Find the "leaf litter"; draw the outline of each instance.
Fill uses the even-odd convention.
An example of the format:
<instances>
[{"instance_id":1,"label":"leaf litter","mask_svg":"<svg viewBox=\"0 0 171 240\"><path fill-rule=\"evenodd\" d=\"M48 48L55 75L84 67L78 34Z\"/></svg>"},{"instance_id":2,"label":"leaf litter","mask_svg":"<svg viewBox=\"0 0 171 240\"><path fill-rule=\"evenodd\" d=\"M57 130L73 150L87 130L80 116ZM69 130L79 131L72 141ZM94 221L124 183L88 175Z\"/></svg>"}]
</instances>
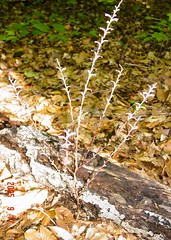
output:
<instances>
[{"instance_id":1,"label":"leaf litter","mask_svg":"<svg viewBox=\"0 0 171 240\"><path fill-rule=\"evenodd\" d=\"M132 170L151 177L158 181L171 186L171 134L170 129L171 125L170 108L171 99L170 74L170 49L166 49L161 57L156 50L148 51L149 44L144 47L130 36L127 44L123 45L123 39L122 35L126 36L130 28L136 31L128 20L128 29L120 18L120 24L124 24L122 32L116 31L114 40L110 37L110 44L106 44L101 61L97 64L97 75L91 83L91 91L85 102L85 115L83 115L82 128L80 136L86 148L92 137L92 131L98 122L99 116L110 86L110 81L115 79L118 62L124 66L124 75L105 118L102 123L101 130L97 134L96 144L92 148L96 148L105 142L125 120L125 115L134 107L134 103L140 101L140 96L136 94L151 83L158 81L156 97L146 107L142 114L143 120L139 123L138 130L131 140L125 144L115 159ZM1 54L0 71L1 80L0 85L0 111L6 113L11 120L17 120L31 124L27 114L23 113L23 108L18 103L9 85L8 76L17 81L17 85L22 87L21 95L38 127L51 134L61 134L70 124L69 110L66 97L55 63L55 58L61 58L63 66L67 68L67 75L74 101L73 114L77 116L81 90L84 84L86 73L85 69L89 67L92 55L90 51L94 46L93 41L83 34L78 40L68 39L67 43L59 41L52 46L49 42L45 34L40 41L39 37L34 36L32 42L27 37L18 44L13 44L12 48L7 43L1 42L0 47ZM44 195L37 195L48 190L39 189L32 183L17 181L18 191L18 200L27 198L28 204L22 212L17 212L17 219L14 226L10 226L5 220L3 205L1 207L1 224L0 237L5 239L59 239L68 236L64 239L130 239L134 240L138 238L108 221L103 219L102 221L76 220L70 210L70 205L53 207L56 196L57 198L55 205L61 205L58 197L48 191L49 206L47 209ZM3 181L10 178L11 174L7 166L1 165L0 177ZM104 151L103 155L109 155L116 143L112 144ZM29 191L37 196L39 200L28 201ZM37 29L44 32L48 31L48 26L37 24ZM58 25L54 27L64 30L65 30ZM3 189L3 183L0 188Z\"/></svg>"}]
</instances>

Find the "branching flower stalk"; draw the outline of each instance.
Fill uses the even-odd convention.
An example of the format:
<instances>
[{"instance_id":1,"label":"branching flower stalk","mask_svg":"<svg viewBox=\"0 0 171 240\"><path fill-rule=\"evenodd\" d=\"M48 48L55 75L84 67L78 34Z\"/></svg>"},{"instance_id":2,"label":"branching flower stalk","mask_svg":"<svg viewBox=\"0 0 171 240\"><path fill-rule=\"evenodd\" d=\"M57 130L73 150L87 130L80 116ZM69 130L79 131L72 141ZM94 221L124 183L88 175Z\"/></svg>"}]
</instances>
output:
<instances>
[{"instance_id":1,"label":"branching flower stalk","mask_svg":"<svg viewBox=\"0 0 171 240\"><path fill-rule=\"evenodd\" d=\"M120 149L123 145L133 134L132 134L134 130L138 129L138 127L137 125L141 118L142 117L136 117L136 116L140 110L145 108L144 105L150 97L154 97L155 90L157 85L157 83L156 83L152 85L149 85L149 90L141 93L139 94L141 95L143 99L142 99L141 103L136 103L135 106L136 106L134 111L131 113L126 114L128 115L126 122L123 126L119 131L122 132L124 132L127 124L128 126L128 131L124 137L121 142L118 146L110 155L111 157L115 156ZM130 122L133 121L133 123Z\"/></svg>"},{"instance_id":2,"label":"branching flower stalk","mask_svg":"<svg viewBox=\"0 0 171 240\"><path fill-rule=\"evenodd\" d=\"M102 121L106 115L106 112L110 104L112 99L117 86L118 86L120 79L121 75L122 77L123 68L120 64L120 68L121 68L120 70L116 70L118 73L116 81L112 81L113 85L113 87L112 88L109 96L106 100L106 104L103 111L101 115L97 126L93 134L93 136L90 143L89 144L90 147L93 143L96 137L97 133L97 132L101 126L102 122Z\"/></svg>"},{"instance_id":3,"label":"branching flower stalk","mask_svg":"<svg viewBox=\"0 0 171 240\"><path fill-rule=\"evenodd\" d=\"M68 78L64 76L64 72L66 69L67 68L62 68L60 64L60 61L57 59L56 58L57 64L57 69L58 69L60 73L61 79L64 85L64 89L66 92L69 103L70 113L72 124L74 120L73 115L73 111L72 102L70 94L69 86L67 84L67 80Z\"/></svg>"},{"instance_id":4,"label":"branching flower stalk","mask_svg":"<svg viewBox=\"0 0 171 240\"><path fill-rule=\"evenodd\" d=\"M21 91L22 93L22 88L21 86L17 86L16 84L17 80L13 80L13 79L9 77L8 79L11 85L13 92L14 90L15 97L17 100L22 109L23 113L23 116L25 113L28 118L28 121L29 119L35 128L36 128L36 124L33 120L31 116L31 111L25 102L24 103L21 97L20 96Z\"/></svg>"},{"instance_id":5,"label":"branching flower stalk","mask_svg":"<svg viewBox=\"0 0 171 240\"><path fill-rule=\"evenodd\" d=\"M141 119L141 117L136 117L136 116L140 110L140 109L144 109L144 103L146 103L149 97L154 97L155 90L157 85L157 83L153 84L154 85L149 86L149 90L142 93L140 93L143 98L141 102L142 103L136 103L136 107L134 111L131 113L129 113L125 124L124 125L119 131L123 133L121 134L124 135L124 136L120 143L110 155L112 157L116 156L121 148L125 143L128 140L133 136L133 132L138 129L138 123ZM93 174L91 178L92 179L89 179L87 183L88 185L94 180L96 175L104 168L109 160L109 157L103 164L102 166L97 169L96 170ZM112 138L111 138L108 143L103 149L104 149L108 146L109 146L112 140ZM128 130L126 134L124 134L125 130L125 129L128 124ZM130 122L134 121L133 122L133 123Z\"/></svg>"},{"instance_id":6,"label":"branching flower stalk","mask_svg":"<svg viewBox=\"0 0 171 240\"><path fill-rule=\"evenodd\" d=\"M149 90L147 91L145 91L139 94L141 95L143 99L142 99L141 103L137 103L136 101L135 105L135 109L132 113L128 113L128 115L127 119L125 123L120 130L120 131L124 130L126 126L130 121L134 119L136 115L139 111L140 109L144 109L144 107L145 109L144 104L147 102L148 98L155 96L154 95L155 90L157 85L157 83L153 83L155 84L149 85Z\"/></svg>"},{"instance_id":7,"label":"branching flower stalk","mask_svg":"<svg viewBox=\"0 0 171 240\"><path fill-rule=\"evenodd\" d=\"M22 88L21 86L16 86L16 84L17 80L10 79L12 78L10 77L8 78L10 83L15 95L15 97L20 105L24 110L25 112L27 109L27 108L26 104L22 103L24 102L22 101L20 95L19 97L20 92L21 94ZM30 115L29 112L28 115Z\"/></svg>"},{"instance_id":8,"label":"branching flower stalk","mask_svg":"<svg viewBox=\"0 0 171 240\"><path fill-rule=\"evenodd\" d=\"M82 92L81 93L82 96L80 105L79 110L77 121L76 135L75 142L75 169L79 168L78 167L78 155L77 157L78 148L79 136L81 123L83 112L83 107L85 100L87 92L87 91L91 90L88 87L90 81L92 77L96 76L95 71L96 70L95 66L98 59L98 58L102 57L100 54L100 53L102 49L102 45L106 42L107 42L106 38L107 34L110 34L113 29L111 28L111 24L114 22L118 21L117 14L117 13L120 9L120 6L123 1L124 0L121 0L117 6L115 6L115 8L113 11L113 15L106 14L104 15L110 19L106 22L107 24L106 28L100 28L103 32L103 34L99 36L101 36L101 37L100 41L96 41L97 45L97 49L98 50L94 51L94 57L91 64L90 70L88 70L88 74L84 87L84 91Z\"/></svg>"}]
</instances>

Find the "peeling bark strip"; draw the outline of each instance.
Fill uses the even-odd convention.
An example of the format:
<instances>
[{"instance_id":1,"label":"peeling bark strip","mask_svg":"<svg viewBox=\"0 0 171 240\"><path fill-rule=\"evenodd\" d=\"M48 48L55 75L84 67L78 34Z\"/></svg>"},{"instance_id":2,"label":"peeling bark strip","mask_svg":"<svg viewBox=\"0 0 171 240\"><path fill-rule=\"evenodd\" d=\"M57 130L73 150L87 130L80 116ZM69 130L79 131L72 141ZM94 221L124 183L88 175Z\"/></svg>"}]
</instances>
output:
<instances>
[{"instance_id":1,"label":"peeling bark strip","mask_svg":"<svg viewBox=\"0 0 171 240\"><path fill-rule=\"evenodd\" d=\"M106 167L96 175L94 180L82 192L80 197L83 201L83 206L90 206L90 209L96 209L100 217L104 217L112 220L123 227L130 232L138 235L140 239L157 240L171 240L171 189L161 184L132 172L115 164L108 163ZM73 185L73 178L65 173L58 170L60 166L60 144L59 140L33 128L22 126L12 125L9 129L9 125L1 126L0 135L0 158L2 162L8 165L11 172L15 178L26 178L37 182L41 185L50 187L55 190L65 190L71 193ZM85 165L79 168L77 172L78 179L85 184L93 172L98 170L105 160L97 155L93 161L97 164L94 169L90 165ZM92 157L90 152L88 157Z\"/></svg>"}]
</instances>

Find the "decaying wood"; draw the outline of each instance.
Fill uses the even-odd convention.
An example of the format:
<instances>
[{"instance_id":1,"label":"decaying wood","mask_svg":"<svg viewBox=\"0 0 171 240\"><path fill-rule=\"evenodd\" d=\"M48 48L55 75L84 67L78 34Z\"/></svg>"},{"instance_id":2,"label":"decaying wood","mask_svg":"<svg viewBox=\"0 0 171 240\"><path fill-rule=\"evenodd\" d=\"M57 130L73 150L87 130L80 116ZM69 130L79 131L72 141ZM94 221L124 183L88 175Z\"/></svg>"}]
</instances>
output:
<instances>
[{"instance_id":1,"label":"decaying wood","mask_svg":"<svg viewBox=\"0 0 171 240\"><path fill-rule=\"evenodd\" d=\"M115 164L110 163L97 174L92 182L87 186L86 182L98 169L103 163L104 159L95 155L96 166L94 167L85 164L77 170L77 179L84 185L80 198L90 213L93 206L99 216L110 219L130 232L134 233L141 239L146 239L171 240L171 190L170 188L147 178L141 176ZM72 191L73 185L73 177L60 169L60 143L58 138L50 136L42 132L30 127L13 125L9 124L0 128L0 155L1 161L7 165L15 178L29 177L33 181L37 182L44 186L47 186L59 191L62 190Z\"/></svg>"},{"instance_id":2,"label":"decaying wood","mask_svg":"<svg viewBox=\"0 0 171 240\"><path fill-rule=\"evenodd\" d=\"M111 219L116 223L122 226L130 232L135 233L142 239L164 239L171 240L171 189L152 180L142 177L141 176L115 164L108 163L106 167L96 175L95 179L89 184L87 189L83 191L82 198L83 201L94 205L99 209L99 216ZM92 173L92 171L97 171L98 167L94 170L87 166L78 169L77 176L85 181ZM104 159L100 158L100 162L102 163Z\"/></svg>"}]
</instances>

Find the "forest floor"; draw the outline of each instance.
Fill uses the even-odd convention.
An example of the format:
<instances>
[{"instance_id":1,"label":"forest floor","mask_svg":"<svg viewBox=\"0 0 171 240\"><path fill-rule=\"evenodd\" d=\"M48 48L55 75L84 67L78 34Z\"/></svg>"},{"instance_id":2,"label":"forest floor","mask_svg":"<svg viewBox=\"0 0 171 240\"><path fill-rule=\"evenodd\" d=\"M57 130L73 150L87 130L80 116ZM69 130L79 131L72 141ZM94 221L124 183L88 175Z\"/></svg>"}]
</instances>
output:
<instances>
[{"instance_id":1,"label":"forest floor","mask_svg":"<svg viewBox=\"0 0 171 240\"><path fill-rule=\"evenodd\" d=\"M87 148L92 138L94 130L98 123L100 114L105 106L105 100L108 96L112 85L111 81L116 81L117 72L120 68L119 64L125 69L119 84L94 143L91 147L93 151L102 146L115 134L117 128L126 121L127 114L133 110L136 102L142 102L140 93L147 89L149 85L157 83L156 94L144 107L140 113L141 119L138 125L138 129L129 141L124 144L115 158L120 164L131 170L152 178L171 187L171 59L170 36L167 27L171 22L168 18L167 14L171 13L171 7L168 1L130 1L123 2L118 16L120 21L113 24L113 31L108 37L101 53L103 57L98 60L96 67L97 71L96 75L90 82L89 86L91 90L85 101L80 132L80 140L83 147ZM21 87L20 99L27 104L32 120L38 128L52 135L63 135L65 129L69 128L71 123L67 98L56 63L56 57L60 60L61 66L66 68L65 72L73 101L73 115L77 116L82 92L84 88L87 72L91 65L91 60L93 56L93 51L97 46L95 42L98 38L99 27L104 27L106 19L104 14L113 12L112 5L104 5L95 1L68 1L62 2L46 1L41 5L41 1L11 1L0 10L2 30L0 34L0 112L4 113L12 120L31 124L29 117L21 112L23 108L16 99L15 92L11 90L10 78L16 86ZM69 206L62 206L56 210L48 208L45 213L52 217L54 213L60 218L58 225L72 233L75 239L136 239L136 237L110 222L105 220L99 221L74 220L74 213L70 213ZM45 227L49 222L42 213L36 215L37 211L32 211L32 216L29 224L27 213L23 213L14 228L2 239L9 239L8 236L15 236L15 239L31 239L30 234L36 239L58 239ZM165 39L156 39L164 31L155 28L162 19L166 19ZM115 147L116 141L104 150L103 156L109 156ZM149 42L145 35L141 38L135 37L148 32ZM40 232L46 235L46 238L39 238ZM14 231L16 226L21 230Z\"/></svg>"}]
</instances>

